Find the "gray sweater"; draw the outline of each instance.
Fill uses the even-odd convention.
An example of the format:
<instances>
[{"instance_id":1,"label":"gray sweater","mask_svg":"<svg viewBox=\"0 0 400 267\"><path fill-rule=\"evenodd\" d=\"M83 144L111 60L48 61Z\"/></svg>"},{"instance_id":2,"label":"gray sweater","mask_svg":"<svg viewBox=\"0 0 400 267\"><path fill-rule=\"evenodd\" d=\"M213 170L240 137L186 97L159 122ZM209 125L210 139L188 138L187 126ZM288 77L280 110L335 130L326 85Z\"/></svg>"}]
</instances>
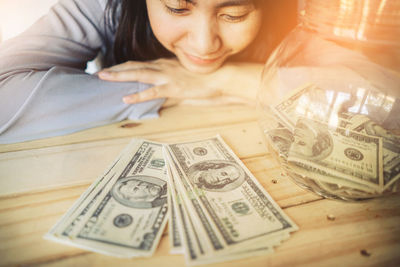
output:
<instances>
[{"instance_id":1,"label":"gray sweater","mask_svg":"<svg viewBox=\"0 0 400 267\"><path fill-rule=\"evenodd\" d=\"M100 80L96 75L91 75L85 72L87 62L93 60L101 53L107 53L106 44L112 42L114 29L105 27L104 18L104 12L106 0L61 0L43 17L24 33L17 37L0 44L0 143L11 143L66 134L93 127L128 119L140 119L158 117L157 111L162 104L162 100L153 101L132 105L122 103L122 97L148 88L149 85L133 82L109 82Z\"/></svg>"}]
</instances>

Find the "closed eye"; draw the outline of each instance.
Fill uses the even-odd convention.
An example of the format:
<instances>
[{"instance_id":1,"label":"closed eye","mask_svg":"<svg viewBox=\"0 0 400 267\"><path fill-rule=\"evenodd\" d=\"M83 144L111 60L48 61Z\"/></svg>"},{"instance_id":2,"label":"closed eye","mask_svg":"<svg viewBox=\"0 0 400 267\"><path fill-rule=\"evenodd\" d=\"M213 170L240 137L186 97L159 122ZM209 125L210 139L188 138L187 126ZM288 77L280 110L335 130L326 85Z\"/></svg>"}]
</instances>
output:
<instances>
[{"instance_id":1,"label":"closed eye","mask_svg":"<svg viewBox=\"0 0 400 267\"><path fill-rule=\"evenodd\" d=\"M222 14L221 16L225 21L232 22L240 22L244 20L248 15L248 13L246 13L246 14L238 16L235 16L226 14Z\"/></svg>"},{"instance_id":2,"label":"closed eye","mask_svg":"<svg viewBox=\"0 0 400 267\"><path fill-rule=\"evenodd\" d=\"M186 8L175 8L167 6L165 6L166 9L169 13L177 15L183 15L188 14L186 13L190 12L190 10Z\"/></svg>"}]
</instances>

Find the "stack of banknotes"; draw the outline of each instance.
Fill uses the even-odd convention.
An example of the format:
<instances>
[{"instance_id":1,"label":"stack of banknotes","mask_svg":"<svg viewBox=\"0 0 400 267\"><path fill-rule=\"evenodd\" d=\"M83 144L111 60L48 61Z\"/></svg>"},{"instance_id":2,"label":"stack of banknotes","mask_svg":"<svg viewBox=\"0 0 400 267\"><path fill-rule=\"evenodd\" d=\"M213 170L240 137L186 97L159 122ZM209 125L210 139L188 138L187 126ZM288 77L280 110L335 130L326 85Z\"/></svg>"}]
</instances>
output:
<instances>
[{"instance_id":1,"label":"stack of banknotes","mask_svg":"<svg viewBox=\"0 0 400 267\"><path fill-rule=\"evenodd\" d=\"M125 148L115 161L81 196L67 212L45 236L47 239L109 255L121 257L131 257L150 256L154 253L162 234L168 218L167 187L167 175L165 163L162 151L162 144L148 141L135 139Z\"/></svg>"},{"instance_id":2,"label":"stack of banknotes","mask_svg":"<svg viewBox=\"0 0 400 267\"><path fill-rule=\"evenodd\" d=\"M121 257L136 257L151 256L154 252L169 218L171 253L183 253L188 265L204 264L272 253L273 248L289 237L290 233L298 229L296 225L279 207L240 160L224 142L220 136L209 139L168 145L136 138L129 144L105 173L99 177L45 236L46 239L109 255Z\"/></svg>"},{"instance_id":3,"label":"stack of banknotes","mask_svg":"<svg viewBox=\"0 0 400 267\"><path fill-rule=\"evenodd\" d=\"M382 121L385 126L377 122L388 115L390 111L395 110L396 99L372 90L352 90L345 92L326 90L309 84L294 91L280 102L269 108L270 119L262 123L267 142L276 153L287 172L296 182L303 186L327 197L351 200L370 198L400 191L400 136L398 132L387 129L395 125L399 125L400 118Z\"/></svg>"}]
</instances>

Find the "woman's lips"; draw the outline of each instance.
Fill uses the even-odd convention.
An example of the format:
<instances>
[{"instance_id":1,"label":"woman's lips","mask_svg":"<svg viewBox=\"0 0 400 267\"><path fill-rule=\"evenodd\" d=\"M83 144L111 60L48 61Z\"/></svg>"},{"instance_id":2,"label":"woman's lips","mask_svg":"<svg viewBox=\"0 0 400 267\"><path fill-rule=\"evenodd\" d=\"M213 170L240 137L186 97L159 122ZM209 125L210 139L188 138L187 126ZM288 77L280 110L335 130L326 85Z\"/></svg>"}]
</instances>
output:
<instances>
[{"instance_id":1,"label":"woman's lips","mask_svg":"<svg viewBox=\"0 0 400 267\"><path fill-rule=\"evenodd\" d=\"M186 57L191 61L196 64L201 65L208 65L216 62L222 58L222 56L211 58L203 58L195 56L185 53Z\"/></svg>"}]
</instances>

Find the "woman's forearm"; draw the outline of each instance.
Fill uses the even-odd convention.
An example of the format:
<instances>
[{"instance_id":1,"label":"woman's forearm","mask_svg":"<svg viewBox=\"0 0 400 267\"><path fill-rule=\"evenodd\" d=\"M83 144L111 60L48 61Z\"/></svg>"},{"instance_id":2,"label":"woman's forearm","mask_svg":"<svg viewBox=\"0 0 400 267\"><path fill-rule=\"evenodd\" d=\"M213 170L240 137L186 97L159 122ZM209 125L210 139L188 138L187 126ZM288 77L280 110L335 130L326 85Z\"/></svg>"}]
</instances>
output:
<instances>
[{"instance_id":1,"label":"woman's forearm","mask_svg":"<svg viewBox=\"0 0 400 267\"><path fill-rule=\"evenodd\" d=\"M124 95L135 93L147 88L148 85L137 83L117 83L102 81L97 76L88 74L83 71L64 67L54 67L47 71L31 71L27 73L20 72L0 81L0 143L11 143L66 134L89 128L119 121L125 119L139 119L159 116L157 112L162 104L162 100L154 101L132 105L125 104L121 100Z\"/></svg>"}]
</instances>

